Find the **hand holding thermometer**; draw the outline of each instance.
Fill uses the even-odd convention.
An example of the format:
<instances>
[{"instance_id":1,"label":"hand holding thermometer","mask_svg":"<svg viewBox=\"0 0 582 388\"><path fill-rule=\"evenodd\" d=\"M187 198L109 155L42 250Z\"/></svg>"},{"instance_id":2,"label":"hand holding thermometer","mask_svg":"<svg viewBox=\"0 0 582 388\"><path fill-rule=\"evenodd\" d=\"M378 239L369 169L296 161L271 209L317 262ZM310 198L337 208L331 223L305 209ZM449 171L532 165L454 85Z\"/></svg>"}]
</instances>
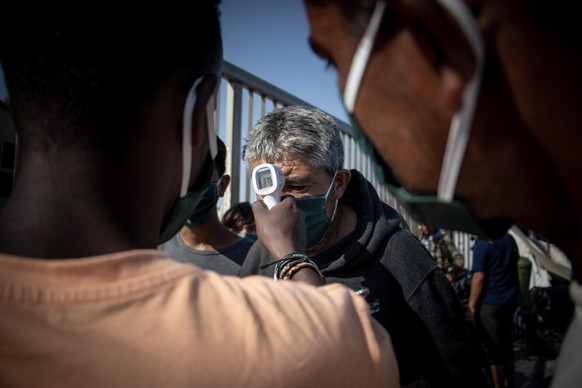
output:
<instances>
[{"instance_id":1,"label":"hand holding thermometer","mask_svg":"<svg viewBox=\"0 0 582 388\"><path fill-rule=\"evenodd\" d=\"M284 176L281 170L278 166L271 164L265 163L257 166L254 169L251 177L254 189L257 194L262 196L264 202L267 206L269 210L278 203L280 202L281 196L281 190L284 184Z\"/></svg>"}]
</instances>

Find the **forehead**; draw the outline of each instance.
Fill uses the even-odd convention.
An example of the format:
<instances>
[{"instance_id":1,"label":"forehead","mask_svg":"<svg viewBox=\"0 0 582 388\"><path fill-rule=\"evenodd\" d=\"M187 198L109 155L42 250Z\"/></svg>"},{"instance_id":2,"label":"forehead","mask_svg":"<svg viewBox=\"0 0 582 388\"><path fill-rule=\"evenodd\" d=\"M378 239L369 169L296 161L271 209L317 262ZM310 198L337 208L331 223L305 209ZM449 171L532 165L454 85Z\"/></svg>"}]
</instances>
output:
<instances>
[{"instance_id":1,"label":"forehead","mask_svg":"<svg viewBox=\"0 0 582 388\"><path fill-rule=\"evenodd\" d=\"M289 157L279 161L270 162L261 159L254 162L251 166L253 169L260 164L265 163L271 163L280 167L285 177L286 181L300 181L305 183L310 182L318 182L322 179L329 176L325 169L321 167L319 168L308 166L305 162L298 158Z\"/></svg>"},{"instance_id":2,"label":"forehead","mask_svg":"<svg viewBox=\"0 0 582 388\"><path fill-rule=\"evenodd\" d=\"M391 6L392 18L383 22L391 22L378 32L373 51L367 63L358 93L354 115L363 131L372 142L386 164L390 166L397 179L410 189L429 192L436 191L451 115L443 109L441 104L442 92L439 73L435 71L423 49L418 43L410 21L397 9ZM352 23L346 20L350 15L346 0L303 0L310 25L310 40L315 52L321 57L334 63L337 70L337 86L342 94L356 48L361 37Z\"/></svg>"},{"instance_id":3,"label":"forehead","mask_svg":"<svg viewBox=\"0 0 582 388\"><path fill-rule=\"evenodd\" d=\"M338 74L338 81L339 85L342 89L351 63L351 60L356 49L359 39L349 27L348 21L345 18L345 10L343 10L341 2L331 1L311 1L305 0L304 4L307 16L310 26L310 33L309 42L312 49L316 54L324 59L331 61L336 67Z\"/></svg>"}]
</instances>

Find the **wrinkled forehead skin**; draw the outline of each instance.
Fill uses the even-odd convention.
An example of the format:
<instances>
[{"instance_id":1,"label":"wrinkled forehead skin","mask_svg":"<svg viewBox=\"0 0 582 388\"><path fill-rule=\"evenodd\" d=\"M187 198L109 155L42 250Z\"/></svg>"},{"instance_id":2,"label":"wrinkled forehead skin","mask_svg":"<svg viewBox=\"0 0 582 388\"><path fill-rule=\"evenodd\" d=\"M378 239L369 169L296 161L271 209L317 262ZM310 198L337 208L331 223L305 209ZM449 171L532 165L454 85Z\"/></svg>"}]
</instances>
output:
<instances>
[{"instance_id":1,"label":"wrinkled forehead skin","mask_svg":"<svg viewBox=\"0 0 582 388\"><path fill-rule=\"evenodd\" d=\"M536 41L536 50L531 50L527 44L516 44L514 38L526 43L531 39L532 30L529 25L521 31L512 27L516 23L504 23L504 30L497 27L495 41L487 40L485 73L467 149L460 173L455 197L464 202L479 221L506 216L540 233L569 246L573 229L571 211L575 198L565 193L565 186L555 166L560 165L572 169L572 164L561 160L563 153L549 149L557 138L551 133L563 128L563 139L571 138L574 126L553 127L552 131L545 130L539 114L547 110L548 99L543 97L546 90L554 90L556 96L562 96L568 84L560 84L560 90L545 75L545 67L537 69L534 55L541 41ZM437 4L428 0L419 2L390 0L359 90L354 112L357 121L402 186L417 194L435 194L451 118L460 105L455 105L455 93L459 94L468 74L461 71L458 81L447 76L444 57L452 52L461 52L454 47L450 52L440 52L422 23L434 17L432 12L423 20L413 19L402 7L407 4ZM338 92L343 93L352 59L370 15L361 16L361 21L349 24L357 15L356 0L303 0L310 27L310 42L313 52L336 67ZM564 99L552 99L552 109L564 116L572 116L565 109ZM540 93L531 93L537 87Z\"/></svg>"}]
</instances>

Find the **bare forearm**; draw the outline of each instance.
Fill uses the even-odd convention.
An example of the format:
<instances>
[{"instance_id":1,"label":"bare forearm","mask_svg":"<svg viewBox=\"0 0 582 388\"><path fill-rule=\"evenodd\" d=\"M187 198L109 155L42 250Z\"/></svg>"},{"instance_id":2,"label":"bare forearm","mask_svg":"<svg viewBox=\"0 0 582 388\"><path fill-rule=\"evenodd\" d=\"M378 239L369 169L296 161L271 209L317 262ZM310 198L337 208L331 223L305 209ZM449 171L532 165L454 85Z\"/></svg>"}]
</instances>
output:
<instances>
[{"instance_id":1,"label":"bare forearm","mask_svg":"<svg viewBox=\"0 0 582 388\"><path fill-rule=\"evenodd\" d=\"M471 284L470 294L468 303L469 307L475 308L479 299L481 295L484 282L484 272L475 272L472 277Z\"/></svg>"},{"instance_id":2,"label":"bare forearm","mask_svg":"<svg viewBox=\"0 0 582 388\"><path fill-rule=\"evenodd\" d=\"M469 321L474 323L474 317L476 309L477 304L481 296L482 291L484 282L484 272L474 272L472 278L469 298L467 312L467 317Z\"/></svg>"}]
</instances>

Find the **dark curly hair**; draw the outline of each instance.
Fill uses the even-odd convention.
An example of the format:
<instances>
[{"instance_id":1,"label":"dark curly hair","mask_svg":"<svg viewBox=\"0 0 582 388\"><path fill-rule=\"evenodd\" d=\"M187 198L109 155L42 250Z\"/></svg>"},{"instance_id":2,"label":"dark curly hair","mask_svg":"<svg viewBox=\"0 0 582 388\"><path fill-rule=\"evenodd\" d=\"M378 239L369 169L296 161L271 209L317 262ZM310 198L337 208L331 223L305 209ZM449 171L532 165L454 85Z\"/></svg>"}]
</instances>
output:
<instances>
[{"instance_id":1,"label":"dark curly hair","mask_svg":"<svg viewBox=\"0 0 582 388\"><path fill-rule=\"evenodd\" d=\"M239 233L244 230L248 232L255 233L256 229L252 209L250 202L240 202L240 203L233 205L230 209L226 211L222 218L222 223L228 228L235 233Z\"/></svg>"},{"instance_id":2,"label":"dark curly hair","mask_svg":"<svg viewBox=\"0 0 582 388\"><path fill-rule=\"evenodd\" d=\"M218 0L204 0L196 2L191 10L177 6L164 10L157 6L137 15L123 15L119 10L109 12L105 18L48 18L43 22L33 21L28 13L2 15L14 22L0 27L0 57L8 90L10 109L20 141L21 153L26 153L30 148L43 152L57 152L63 149L86 150L97 150L107 158L130 146L131 139L141 127L141 111L158 87L170 76L186 68L194 76L204 74L218 68L222 59L222 46L219 21Z\"/></svg>"}]
</instances>

